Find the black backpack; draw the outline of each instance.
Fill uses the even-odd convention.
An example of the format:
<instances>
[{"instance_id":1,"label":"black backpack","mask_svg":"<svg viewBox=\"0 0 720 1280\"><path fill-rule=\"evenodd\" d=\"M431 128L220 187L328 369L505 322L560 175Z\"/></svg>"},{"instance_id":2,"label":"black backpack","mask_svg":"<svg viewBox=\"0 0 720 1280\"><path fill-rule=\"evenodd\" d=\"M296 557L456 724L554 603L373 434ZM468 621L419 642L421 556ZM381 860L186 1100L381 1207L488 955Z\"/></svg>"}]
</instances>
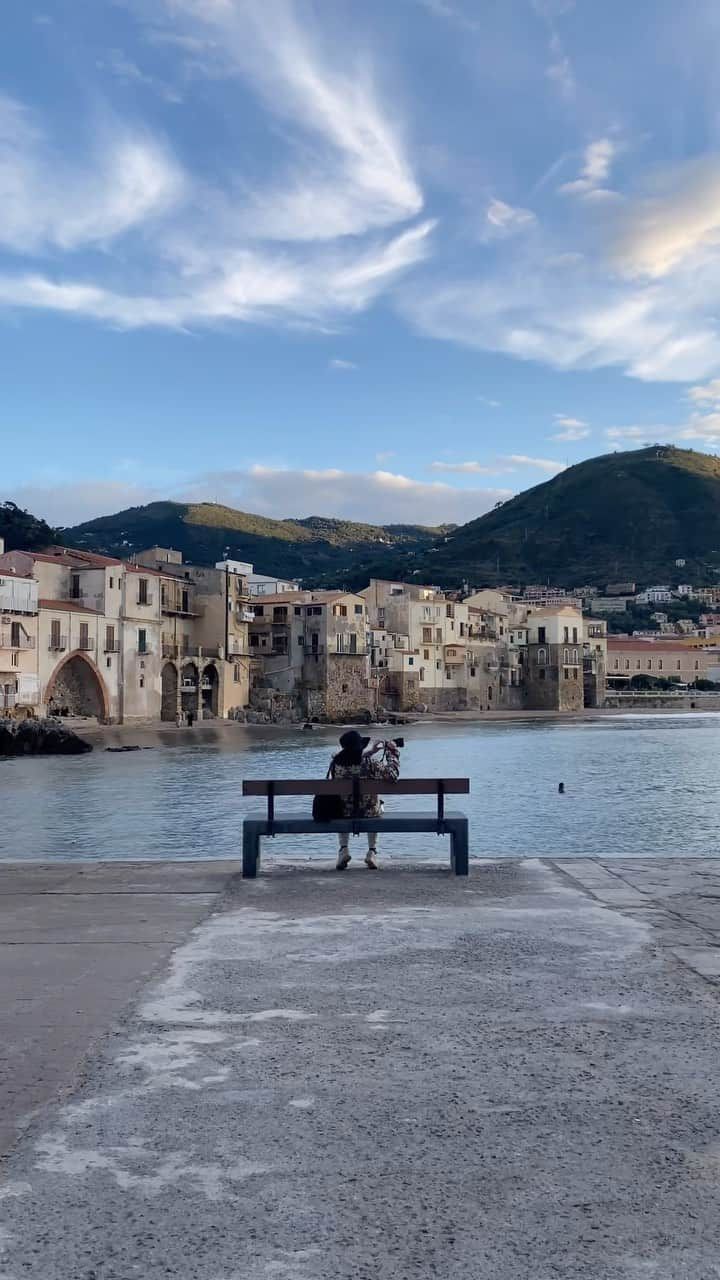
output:
<instances>
[{"instance_id":1,"label":"black backpack","mask_svg":"<svg viewBox=\"0 0 720 1280\"><path fill-rule=\"evenodd\" d=\"M314 821L321 823L334 821L344 817L344 806L342 796L337 794L314 795L312 809L312 816ZM334 775L334 762L332 760L325 779L330 780Z\"/></svg>"}]
</instances>

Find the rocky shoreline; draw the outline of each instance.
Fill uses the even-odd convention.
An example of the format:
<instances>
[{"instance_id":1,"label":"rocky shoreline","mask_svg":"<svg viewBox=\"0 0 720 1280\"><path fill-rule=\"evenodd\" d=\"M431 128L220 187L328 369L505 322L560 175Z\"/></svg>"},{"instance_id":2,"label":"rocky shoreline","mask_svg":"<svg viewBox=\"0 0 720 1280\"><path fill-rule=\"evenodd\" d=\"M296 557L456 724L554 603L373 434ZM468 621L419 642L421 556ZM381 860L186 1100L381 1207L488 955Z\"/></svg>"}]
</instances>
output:
<instances>
[{"instance_id":1,"label":"rocky shoreline","mask_svg":"<svg viewBox=\"0 0 720 1280\"><path fill-rule=\"evenodd\" d=\"M22 719L0 718L0 756L46 755L50 754L73 755L83 754L93 750L93 746L57 719L41 719L30 718Z\"/></svg>"}]
</instances>

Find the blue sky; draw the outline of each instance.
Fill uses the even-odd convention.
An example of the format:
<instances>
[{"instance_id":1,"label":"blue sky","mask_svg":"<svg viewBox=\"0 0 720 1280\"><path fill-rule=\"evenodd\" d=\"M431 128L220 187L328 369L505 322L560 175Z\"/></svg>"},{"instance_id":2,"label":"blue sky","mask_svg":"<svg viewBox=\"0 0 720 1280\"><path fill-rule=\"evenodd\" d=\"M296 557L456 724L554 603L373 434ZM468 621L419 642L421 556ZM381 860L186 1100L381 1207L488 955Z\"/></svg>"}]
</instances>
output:
<instances>
[{"instance_id":1,"label":"blue sky","mask_svg":"<svg viewBox=\"0 0 720 1280\"><path fill-rule=\"evenodd\" d=\"M465 521L583 457L663 439L714 451L720 443L720 6L708 0L348 0L28 0L5 7L0 57L0 355L3 494L60 523L70 523L158 497L210 499L277 516L331 514L375 521Z\"/></svg>"}]
</instances>

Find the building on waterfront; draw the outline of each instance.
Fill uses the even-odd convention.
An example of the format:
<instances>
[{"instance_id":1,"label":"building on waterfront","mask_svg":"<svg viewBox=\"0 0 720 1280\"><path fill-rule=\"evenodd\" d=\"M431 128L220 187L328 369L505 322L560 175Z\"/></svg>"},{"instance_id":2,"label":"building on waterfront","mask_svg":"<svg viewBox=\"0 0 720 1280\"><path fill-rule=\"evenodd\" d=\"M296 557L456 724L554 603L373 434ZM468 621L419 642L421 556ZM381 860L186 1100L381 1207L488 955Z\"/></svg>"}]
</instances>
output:
<instances>
[{"instance_id":1,"label":"building on waterfront","mask_svg":"<svg viewBox=\"0 0 720 1280\"><path fill-rule=\"evenodd\" d=\"M279 578L275 576L255 573L252 565L248 565L247 581L249 594L252 598L270 596L300 589L299 581Z\"/></svg>"},{"instance_id":2,"label":"building on waterfront","mask_svg":"<svg viewBox=\"0 0 720 1280\"><path fill-rule=\"evenodd\" d=\"M252 602L253 618L249 635L250 651L255 661L254 694L261 694L263 689L285 696L287 713L309 719L337 721L374 710L374 696L370 678L367 609L362 595L340 591L298 591L256 596Z\"/></svg>"},{"instance_id":3,"label":"building on waterfront","mask_svg":"<svg viewBox=\"0 0 720 1280\"><path fill-rule=\"evenodd\" d=\"M642 676L672 680L679 683L688 684L700 679L708 679L709 658L705 650L690 646L681 638L662 637L657 639L617 635L609 637L607 642L608 660L608 683L610 688L619 689L628 686L633 678Z\"/></svg>"},{"instance_id":4,"label":"building on waterfront","mask_svg":"<svg viewBox=\"0 0 720 1280\"><path fill-rule=\"evenodd\" d=\"M236 709L248 706L250 675L249 625L252 617L247 579L248 564L230 560L218 562L214 568L183 563L181 553L159 547L154 547L135 555L132 570L139 575L147 571L155 575L159 592L158 606L161 629L159 649L160 703L158 714L165 720L174 720L179 712L196 718L226 716Z\"/></svg>"},{"instance_id":5,"label":"building on waterfront","mask_svg":"<svg viewBox=\"0 0 720 1280\"><path fill-rule=\"evenodd\" d=\"M16 707L38 708L39 702L39 684L37 668L38 606L38 585L28 574L6 573L0 569L0 712L12 710Z\"/></svg>"}]
</instances>

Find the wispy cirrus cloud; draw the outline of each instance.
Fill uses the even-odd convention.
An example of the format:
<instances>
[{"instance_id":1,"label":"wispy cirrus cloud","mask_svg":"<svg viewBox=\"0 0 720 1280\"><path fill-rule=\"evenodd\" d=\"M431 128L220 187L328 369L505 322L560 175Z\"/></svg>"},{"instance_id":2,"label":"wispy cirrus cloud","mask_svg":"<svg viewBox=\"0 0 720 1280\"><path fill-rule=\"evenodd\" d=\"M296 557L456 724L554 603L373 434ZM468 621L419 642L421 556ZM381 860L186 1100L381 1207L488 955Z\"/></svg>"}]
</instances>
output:
<instances>
[{"instance_id":1,"label":"wispy cirrus cloud","mask_svg":"<svg viewBox=\"0 0 720 1280\"><path fill-rule=\"evenodd\" d=\"M537 469L550 474L554 474L566 469L566 464L556 460L552 460L519 454L512 454L507 456L507 461L517 466L523 466Z\"/></svg>"},{"instance_id":2,"label":"wispy cirrus cloud","mask_svg":"<svg viewBox=\"0 0 720 1280\"><path fill-rule=\"evenodd\" d=\"M329 362L329 368L339 371L353 371L358 369L360 367L354 362L340 358L332 358Z\"/></svg>"},{"instance_id":3,"label":"wispy cirrus cloud","mask_svg":"<svg viewBox=\"0 0 720 1280\"><path fill-rule=\"evenodd\" d=\"M435 461L431 463L431 470L439 472L493 476L506 474L514 468L495 464L484 464L474 460L466 461Z\"/></svg>"},{"instance_id":4,"label":"wispy cirrus cloud","mask_svg":"<svg viewBox=\"0 0 720 1280\"><path fill-rule=\"evenodd\" d=\"M333 316L365 309L399 276L429 255L434 220L415 221L424 200L408 159L396 111L387 110L379 98L368 60L323 43L323 28L298 19L294 0L245 0L241 6L221 0L169 0L149 7L155 24L148 34L152 42L204 54L254 93L268 114L283 121L287 159L280 182L229 172L223 186L185 170L164 142L148 133L106 124L97 145L74 168L46 130L17 102L0 98L0 242L19 255L15 269L4 263L0 279L0 304L89 317L119 327L163 326L180 328L219 323L326 324ZM106 62L111 74L142 84L155 80L117 50ZM123 236L123 270L114 256L81 261L68 255L82 247L107 248ZM65 251L48 272L44 259L53 248ZM158 20L167 13L168 30Z\"/></svg>"},{"instance_id":5,"label":"wispy cirrus cloud","mask_svg":"<svg viewBox=\"0 0 720 1280\"><path fill-rule=\"evenodd\" d=\"M498 199L493 199L486 211L486 221L489 227L502 234L513 234L527 229L535 224L537 220L533 211L520 207L514 207Z\"/></svg>"}]
</instances>

